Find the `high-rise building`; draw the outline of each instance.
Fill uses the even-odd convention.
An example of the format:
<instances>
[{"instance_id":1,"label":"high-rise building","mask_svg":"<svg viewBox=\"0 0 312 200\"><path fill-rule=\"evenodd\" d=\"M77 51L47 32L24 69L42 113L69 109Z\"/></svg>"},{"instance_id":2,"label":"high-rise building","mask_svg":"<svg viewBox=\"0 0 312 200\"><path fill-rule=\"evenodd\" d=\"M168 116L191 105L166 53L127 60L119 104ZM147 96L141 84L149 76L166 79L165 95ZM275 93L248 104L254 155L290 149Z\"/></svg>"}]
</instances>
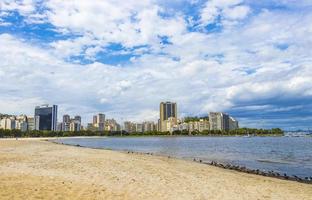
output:
<instances>
[{"instance_id":1,"label":"high-rise building","mask_svg":"<svg viewBox=\"0 0 312 200\"><path fill-rule=\"evenodd\" d=\"M0 119L0 129L5 129L6 125L6 121L4 117L3 119Z\"/></svg>"},{"instance_id":2,"label":"high-rise building","mask_svg":"<svg viewBox=\"0 0 312 200\"><path fill-rule=\"evenodd\" d=\"M81 124L81 116L78 116L78 115L74 117L74 120L79 121Z\"/></svg>"},{"instance_id":3,"label":"high-rise building","mask_svg":"<svg viewBox=\"0 0 312 200\"><path fill-rule=\"evenodd\" d=\"M229 130L234 130L239 128L239 125L237 120L236 120L232 117L230 117L229 120Z\"/></svg>"},{"instance_id":4,"label":"high-rise building","mask_svg":"<svg viewBox=\"0 0 312 200\"><path fill-rule=\"evenodd\" d=\"M143 122L143 131L146 132L155 131L156 130L155 123L151 121L152 122Z\"/></svg>"},{"instance_id":5,"label":"high-rise building","mask_svg":"<svg viewBox=\"0 0 312 200\"><path fill-rule=\"evenodd\" d=\"M135 132L140 133L144 132L143 131L143 124L141 123L135 123Z\"/></svg>"},{"instance_id":6,"label":"high-rise building","mask_svg":"<svg viewBox=\"0 0 312 200\"><path fill-rule=\"evenodd\" d=\"M57 105L54 105L50 107L48 105L45 105L41 106L37 106L35 109L35 124L36 130L49 130L56 131L57 129Z\"/></svg>"},{"instance_id":7,"label":"high-rise building","mask_svg":"<svg viewBox=\"0 0 312 200\"><path fill-rule=\"evenodd\" d=\"M27 127L28 125L27 130L30 131L35 130L35 118L33 117L28 116L27 119Z\"/></svg>"},{"instance_id":8,"label":"high-rise building","mask_svg":"<svg viewBox=\"0 0 312 200\"><path fill-rule=\"evenodd\" d=\"M21 115L17 117L16 116L15 124L15 128L22 131L23 132L27 131L27 125L28 127L27 122L27 116L25 115Z\"/></svg>"},{"instance_id":9,"label":"high-rise building","mask_svg":"<svg viewBox=\"0 0 312 200\"><path fill-rule=\"evenodd\" d=\"M93 117L93 122L92 123L94 127L98 122L97 121L97 116L95 114Z\"/></svg>"},{"instance_id":10,"label":"high-rise building","mask_svg":"<svg viewBox=\"0 0 312 200\"><path fill-rule=\"evenodd\" d=\"M115 121L117 120L111 119L107 119L105 122L105 130L108 131L120 131L120 125Z\"/></svg>"},{"instance_id":11,"label":"high-rise building","mask_svg":"<svg viewBox=\"0 0 312 200\"><path fill-rule=\"evenodd\" d=\"M66 114L67 115L63 115L63 123L70 123L70 116Z\"/></svg>"},{"instance_id":12,"label":"high-rise building","mask_svg":"<svg viewBox=\"0 0 312 200\"><path fill-rule=\"evenodd\" d=\"M225 113L219 112L210 112L209 115L209 120L210 130L221 130L228 131L229 129L229 115Z\"/></svg>"},{"instance_id":13,"label":"high-rise building","mask_svg":"<svg viewBox=\"0 0 312 200\"><path fill-rule=\"evenodd\" d=\"M105 114L99 113L97 116L97 123L105 123Z\"/></svg>"},{"instance_id":14,"label":"high-rise building","mask_svg":"<svg viewBox=\"0 0 312 200\"><path fill-rule=\"evenodd\" d=\"M70 120L70 115L66 114L67 115L63 115L63 121L60 128L61 128L61 131L66 131L64 132L69 131L71 119Z\"/></svg>"},{"instance_id":15,"label":"high-rise building","mask_svg":"<svg viewBox=\"0 0 312 200\"><path fill-rule=\"evenodd\" d=\"M105 115L101 113L97 114L99 115L93 116L93 126L97 128L99 132L100 131L104 131L105 127Z\"/></svg>"},{"instance_id":16,"label":"high-rise building","mask_svg":"<svg viewBox=\"0 0 312 200\"><path fill-rule=\"evenodd\" d=\"M171 133L175 130L177 129L177 121L175 117L169 117L168 119L164 121L165 125L165 126L162 130L162 132L167 131L169 131Z\"/></svg>"},{"instance_id":17,"label":"high-rise building","mask_svg":"<svg viewBox=\"0 0 312 200\"><path fill-rule=\"evenodd\" d=\"M69 127L69 131L80 131L81 129L81 125L79 120L72 119L74 120L71 120Z\"/></svg>"},{"instance_id":18,"label":"high-rise building","mask_svg":"<svg viewBox=\"0 0 312 200\"><path fill-rule=\"evenodd\" d=\"M129 121L125 121L124 124L124 130L129 133L135 132L136 130L136 128L135 124Z\"/></svg>"},{"instance_id":19,"label":"high-rise building","mask_svg":"<svg viewBox=\"0 0 312 200\"><path fill-rule=\"evenodd\" d=\"M6 117L2 119L1 120L0 125L2 129L13 130L11 129L16 129L16 122L15 117Z\"/></svg>"},{"instance_id":20,"label":"high-rise building","mask_svg":"<svg viewBox=\"0 0 312 200\"><path fill-rule=\"evenodd\" d=\"M161 102L160 105L160 131L162 132L169 131L167 126L167 122L166 122L169 118L173 118L170 121L170 123L175 122L172 124L177 124L177 105L176 103L168 102Z\"/></svg>"},{"instance_id":21,"label":"high-rise building","mask_svg":"<svg viewBox=\"0 0 312 200\"><path fill-rule=\"evenodd\" d=\"M208 120L203 119L199 119L201 120L197 123L199 123L198 127L199 125L199 132L206 131L204 130L209 130L210 129L210 125Z\"/></svg>"},{"instance_id":22,"label":"high-rise building","mask_svg":"<svg viewBox=\"0 0 312 200\"><path fill-rule=\"evenodd\" d=\"M65 132L70 130L70 122L63 122L62 125L62 131L66 131Z\"/></svg>"},{"instance_id":23,"label":"high-rise building","mask_svg":"<svg viewBox=\"0 0 312 200\"><path fill-rule=\"evenodd\" d=\"M221 121L221 113L217 112L210 112L209 114L210 130L222 130Z\"/></svg>"}]
</instances>

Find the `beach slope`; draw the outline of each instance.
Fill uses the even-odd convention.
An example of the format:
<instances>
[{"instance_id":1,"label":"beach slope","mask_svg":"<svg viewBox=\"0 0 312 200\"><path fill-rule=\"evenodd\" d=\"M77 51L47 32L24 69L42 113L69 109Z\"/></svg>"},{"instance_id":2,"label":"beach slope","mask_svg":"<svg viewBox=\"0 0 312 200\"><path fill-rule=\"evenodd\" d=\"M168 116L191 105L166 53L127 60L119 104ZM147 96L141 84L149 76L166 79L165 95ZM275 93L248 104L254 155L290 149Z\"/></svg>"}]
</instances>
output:
<instances>
[{"instance_id":1,"label":"beach slope","mask_svg":"<svg viewBox=\"0 0 312 200\"><path fill-rule=\"evenodd\" d=\"M312 185L305 184L231 171L193 162L157 156L124 153L106 150L89 149L55 144L46 141L34 140L0 140L0 199L132 199L175 199L186 199L233 200L267 199L312 200Z\"/></svg>"}]
</instances>

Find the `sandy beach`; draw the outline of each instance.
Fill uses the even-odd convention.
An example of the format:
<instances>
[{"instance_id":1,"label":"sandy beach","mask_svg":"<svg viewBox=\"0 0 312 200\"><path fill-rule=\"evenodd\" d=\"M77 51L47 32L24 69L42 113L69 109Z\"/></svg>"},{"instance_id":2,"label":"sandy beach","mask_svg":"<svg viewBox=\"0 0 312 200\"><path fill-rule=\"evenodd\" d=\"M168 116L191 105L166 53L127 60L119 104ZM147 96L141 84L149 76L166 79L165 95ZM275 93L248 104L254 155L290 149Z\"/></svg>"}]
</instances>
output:
<instances>
[{"instance_id":1,"label":"sandy beach","mask_svg":"<svg viewBox=\"0 0 312 200\"><path fill-rule=\"evenodd\" d=\"M312 200L312 185L260 176L227 170L194 162L156 156L137 154L130 154L106 150L91 149L61 145L45 141L28 139L29 140L0 140L0 199L132 199L187 199L231 200L240 199L252 200L257 199L267 199Z\"/></svg>"}]
</instances>

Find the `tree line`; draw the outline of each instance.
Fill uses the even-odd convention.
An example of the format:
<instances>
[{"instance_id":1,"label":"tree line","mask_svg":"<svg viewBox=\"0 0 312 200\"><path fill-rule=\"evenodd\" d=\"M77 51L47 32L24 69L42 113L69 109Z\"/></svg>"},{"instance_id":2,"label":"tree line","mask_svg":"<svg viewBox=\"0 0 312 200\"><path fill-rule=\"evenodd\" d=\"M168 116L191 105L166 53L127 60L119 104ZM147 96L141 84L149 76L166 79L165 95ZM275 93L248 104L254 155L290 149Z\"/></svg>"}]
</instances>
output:
<instances>
[{"instance_id":1,"label":"tree line","mask_svg":"<svg viewBox=\"0 0 312 200\"><path fill-rule=\"evenodd\" d=\"M239 135L237 136L250 135L259 136L278 135L282 135L285 133L281 129L277 128L269 129L271 130L265 129L259 129L243 128L228 131L212 130L206 130L201 132L195 131L190 132L187 130L183 130L181 131L179 130L171 132L173 133L167 132L152 131L146 132L133 132L129 133L125 131L97 131L85 130L69 132L69 131L63 132L65 131L40 131L36 130L23 132L17 129L9 130L0 129L0 138L6 138L29 137L62 137L85 136L157 136L176 135L180 135L203 136L234 136Z\"/></svg>"}]
</instances>

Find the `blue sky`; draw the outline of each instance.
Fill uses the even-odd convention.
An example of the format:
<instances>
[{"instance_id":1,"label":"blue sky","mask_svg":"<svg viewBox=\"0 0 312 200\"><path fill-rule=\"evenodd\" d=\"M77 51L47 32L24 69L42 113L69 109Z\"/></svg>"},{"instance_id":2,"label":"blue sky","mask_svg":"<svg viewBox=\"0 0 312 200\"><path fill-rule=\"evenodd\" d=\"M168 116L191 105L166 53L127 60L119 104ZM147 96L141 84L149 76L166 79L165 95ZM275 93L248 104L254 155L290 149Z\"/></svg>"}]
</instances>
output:
<instances>
[{"instance_id":1,"label":"blue sky","mask_svg":"<svg viewBox=\"0 0 312 200\"><path fill-rule=\"evenodd\" d=\"M0 113L25 114L33 114L34 106L46 103L59 105L59 114L82 115L84 122L91 121L91 115L102 111L109 118L114 118L121 121L128 120L138 121L158 119L158 108L161 101L177 101L180 116L205 116L210 111L220 111L227 112L238 119L242 126L257 127L280 127L286 129L305 129L312 128L312 4L311 0L264 0L260 1L246 0L177 0L169 1L161 0L129 1L113 0L45 0L0 0Z\"/></svg>"}]
</instances>

